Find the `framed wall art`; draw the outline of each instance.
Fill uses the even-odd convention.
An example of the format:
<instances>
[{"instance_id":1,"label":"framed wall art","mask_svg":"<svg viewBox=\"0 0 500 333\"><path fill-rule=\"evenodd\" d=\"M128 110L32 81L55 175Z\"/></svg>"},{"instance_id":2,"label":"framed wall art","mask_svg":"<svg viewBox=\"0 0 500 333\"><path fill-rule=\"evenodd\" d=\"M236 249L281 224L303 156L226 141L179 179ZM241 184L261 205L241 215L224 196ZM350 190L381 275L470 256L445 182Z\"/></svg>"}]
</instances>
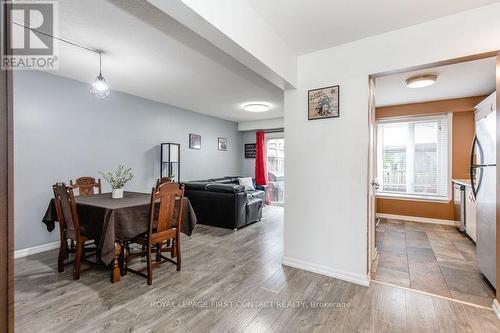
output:
<instances>
[{"instance_id":1,"label":"framed wall art","mask_svg":"<svg viewBox=\"0 0 500 333\"><path fill-rule=\"evenodd\" d=\"M334 86L326 87L308 91L308 119L311 120L339 117L340 113L339 106L339 85Z\"/></svg>"},{"instance_id":2,"label":"framed wall art","mask_svg":"<svg viewBox=\"0 0 500 333\"><path fill-rule=\"evenodd\" d=\"M195 149L200 150L201 148L201 136L196 134L189 134L189 148L191 149Z\"/></svg>"},{"instance_id":3,"label":"framed wall art","mask_svg":"<svg viewBox=\"0 0 500 333\"><path fill-rule=\"evenodd\" d=\"M254 143L248 143L250 144L245 144L244 147L245 158L253 159L256 158L256 144Z\"/></svg>"},{"instance_id":4,"label":"framed wall art","mask_svg":"<svg viewBox=\"0 0 500 333\"><path fill-rule=\"evenodd\" d=\"M227 138L223 138L219 137L218 140L218 150L223 151L227 151Z\"/></svg>"}]
</instances>

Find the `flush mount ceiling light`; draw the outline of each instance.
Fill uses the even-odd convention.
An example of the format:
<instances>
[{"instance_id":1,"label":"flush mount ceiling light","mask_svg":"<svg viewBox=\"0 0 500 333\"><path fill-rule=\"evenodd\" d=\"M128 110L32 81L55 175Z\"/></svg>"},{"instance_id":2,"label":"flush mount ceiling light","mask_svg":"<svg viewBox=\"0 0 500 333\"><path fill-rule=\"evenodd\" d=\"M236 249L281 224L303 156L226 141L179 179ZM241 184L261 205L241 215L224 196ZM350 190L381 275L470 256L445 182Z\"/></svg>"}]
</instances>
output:
<instances>
[{"instance_id":1,"label":"flush mount ceiling light","mask_svg":"<svg viewBox=\"0 0 500 333\"><path fill-rule=\"evenodd\" d=\"M90 94L95 97L100 98L105 98L109 96L110 94L110 89L106 81L102 75L101 72L101 67L102 63L101 58L102 55L100 51L99 54L99 74L95 80L92 84L90 88Z\"/></svg>"},{"instance_id":2,"label":"flush mount ceiling light","mask_svg":"<svg viewBox=\"0 0 500 333\"><path fill-rule=\"evenodd\" d=\"M437 78L437 75L433 74L425 74L427 75L423 75L411 77L406 80L406 87L411 88L421 88L426 87L432 85L436 82Z\"/></svg>"},{"instance_id":3,"label":"flush mount ceiling light","mask_svg":"<svg viewBox=\"0 0 500 333\"><path fill-rule=\"evenodd\" d=\"M252 112L266 112L270 110L271 106L270 104L263 102L250 102L252 103L247 103L242 105L242 107L245 111Z\"/></svg>"}]
</instances>

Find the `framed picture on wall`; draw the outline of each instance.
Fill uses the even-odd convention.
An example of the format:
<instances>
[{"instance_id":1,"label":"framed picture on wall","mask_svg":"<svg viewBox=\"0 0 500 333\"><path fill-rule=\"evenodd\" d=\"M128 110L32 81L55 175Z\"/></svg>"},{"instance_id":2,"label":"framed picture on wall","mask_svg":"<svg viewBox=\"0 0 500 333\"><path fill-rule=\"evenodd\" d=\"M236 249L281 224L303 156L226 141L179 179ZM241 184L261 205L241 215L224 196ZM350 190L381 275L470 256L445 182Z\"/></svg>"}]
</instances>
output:
<instances>
[{"instance_id":1,"label":"framed picture on wall","mask_svg":"<svg viewBox=\"0 0 500 333\"><path fill-rule=\"evenodd\" d=\"M244 150L245 158L254 159L256 158L256 145L255 143L251 143L249 144L245 144L244 146Z\"/></svg>"},{"instance_id":2,"label":"framed picture on wall","mask_svg":"<svg viewBox=\"0 0 500 333\"><path fill-rule=\"evenodd\" d=\"M189 134L189 148L191 149L195 149L200 150L201 148L201 136L196 134Z\"/></svg>"},{"instance_id":3,"label":"framed picture on wall","mask_svg":"<svg viewBox=\"0 0 500 333\"><path fill-rule=\"evenodd\" d=\"M338 85L328 87L311 90L308 91L308 119L311 120L339 117L340 112L339 107L339 91L340 89Z\"/></svg>"},{"instance_id":4,"label":"framed picture on wall","mask_svg":"<svg viewBox=\"0 0 500 333\"><path fill-rule=\"evenodd\" d=\"M218 150L223 151L227 151L227 138L223 138L219 137L218 140Z\"/></svg>"}]
</instances>

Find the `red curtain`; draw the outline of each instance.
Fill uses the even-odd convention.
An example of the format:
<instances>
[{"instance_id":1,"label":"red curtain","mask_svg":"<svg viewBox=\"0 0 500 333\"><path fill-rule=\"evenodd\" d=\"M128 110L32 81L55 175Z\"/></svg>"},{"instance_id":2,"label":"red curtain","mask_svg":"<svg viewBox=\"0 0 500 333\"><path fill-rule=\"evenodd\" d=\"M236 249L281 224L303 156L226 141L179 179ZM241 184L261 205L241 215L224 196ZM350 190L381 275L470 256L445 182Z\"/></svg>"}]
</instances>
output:
<instances>
[{"instance_id":1,"label":"red curtain","mask_svg":"<svg viewBox=\"0 0 500 333\"><path fill-rule=\"evenodd\" d=\"M265 147L265 133L261 131L256 133L256 152L255 169L256 185L267 185L268 181L267 174L267 165Z\"/></svg>"}]
</instances>

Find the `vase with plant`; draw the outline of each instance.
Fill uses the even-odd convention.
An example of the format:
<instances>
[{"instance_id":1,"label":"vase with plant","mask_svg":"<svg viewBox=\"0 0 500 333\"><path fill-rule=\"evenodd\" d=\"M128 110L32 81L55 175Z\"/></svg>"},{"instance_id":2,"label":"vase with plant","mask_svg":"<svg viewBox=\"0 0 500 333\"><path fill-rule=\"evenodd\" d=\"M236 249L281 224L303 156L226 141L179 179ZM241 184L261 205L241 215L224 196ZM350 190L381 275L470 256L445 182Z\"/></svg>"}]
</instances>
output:
<instances>
[{"instance_id":1,"label":"vase with plant","mask_svg":"<svg viewBox=\"0 0 500 333\"><path fill-rule=\"evenodd\" d=\"M124 165L120 165L114 173L110 172L102 173L104 172L99 172L107 182L111 185L112 189L112 198L115 199L123 198L123 188L127 182L134 178L131 168L127 168L126 169Z\"/></svg>"}]
</instances>

